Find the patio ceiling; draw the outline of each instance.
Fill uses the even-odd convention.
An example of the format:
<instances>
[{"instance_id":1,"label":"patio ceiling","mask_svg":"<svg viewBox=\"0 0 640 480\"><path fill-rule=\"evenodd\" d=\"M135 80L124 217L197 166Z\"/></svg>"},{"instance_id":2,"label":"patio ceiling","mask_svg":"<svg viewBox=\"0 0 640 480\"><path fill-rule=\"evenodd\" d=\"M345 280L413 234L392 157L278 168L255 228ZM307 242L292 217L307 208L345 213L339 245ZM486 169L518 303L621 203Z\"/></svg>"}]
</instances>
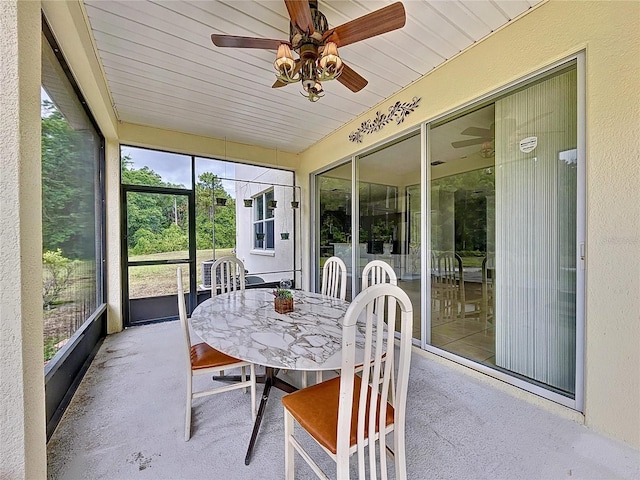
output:
<instances>
[{"instance_id":1,"label":"patio ceiling","mask_svg":"<svg viewBox=\"0 0 640 480\"><path fill-rule=\"evenodd\" d=\"M258 145L297 153L304 150L355 117L373 107L543 0L403 0L408 20L404 28L341 48L339 53L345 62L370 82L361 92L353 93L338 82L324 82L326 96L313 104L300 94L300 84L273 89L275 51L215 47L209 38L212 33L283 39L288 39L289 19L283 0L134 1L124 2L96 0L85 0L84 4L118 120L125 122L226 139L235 142ZM370 1L349 1L319 0L319 7L332 28L394 2L390 0Z\"/></svg>"}]
</instances>

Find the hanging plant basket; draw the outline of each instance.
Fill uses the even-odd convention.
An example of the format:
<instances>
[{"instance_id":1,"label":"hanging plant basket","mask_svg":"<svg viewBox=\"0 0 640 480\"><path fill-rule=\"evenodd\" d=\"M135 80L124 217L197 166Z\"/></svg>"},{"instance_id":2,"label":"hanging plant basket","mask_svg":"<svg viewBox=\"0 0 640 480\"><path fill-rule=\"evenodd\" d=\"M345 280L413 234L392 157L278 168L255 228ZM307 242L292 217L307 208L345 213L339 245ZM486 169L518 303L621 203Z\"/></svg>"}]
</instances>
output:
<instances>
[{"instance_id":1,"label":"hanging plant basket","mask_svg":"<svg viewBox=\"0 0 640 480\"><path fill-rule=\"evenodd\" d=\"M263 233L256 233L256 239L259 240L264 240L265 236L265 234Z\"/></svg>"},{"instance_id":2,"label":"hanging plant basket","mask_svg":"<svg viewBox=\"0 0 640 480\"><path fill-rule=\"evenodd\" d=\"M284 240L288 240L289 238L289 233L287 232L282 232L281 235L281 239Z\"/></svg>"},{"instance_id":3,"label":"hanging plant basket","mask_svg":"<svg viewBox=\"0 0 640 480\"><path fill-rule=\"evenodd\" d=\"M277 201L273 200L269 200L267 205L269 209L273 209L277 208Z\"/></svg>"},{"instance_id":4,"label":"hanging plant basket","mask_svg":"<svg viewBox=\"0 0 640 480\"><path fill-rule=\"evenodd\" d=\"M299 202L297 201L293 201L291 202L291 206L293 209L297 209L299 206Z\"/></svg>"},{"instance_id":5,"label":"hanging plant basket","mask_svg":"<svg viewBox=\"0 0 640 480\"><path fill-rule=\"evenodd\" d=\"M253 201L253 199L244 199L243 202L245 207L252 207Z\"/></svg>"},{"instance_id":6,"label":"hanging plant basket","mask_svg":"<svg viewBox=\"0 0 640 480\"><path fill-rule=\"evenodd\" d=\"M219 206L226 206L227 202L227 199L222 197L214 199L216 200L216 205Z\"/></svg>"}]
</instances>

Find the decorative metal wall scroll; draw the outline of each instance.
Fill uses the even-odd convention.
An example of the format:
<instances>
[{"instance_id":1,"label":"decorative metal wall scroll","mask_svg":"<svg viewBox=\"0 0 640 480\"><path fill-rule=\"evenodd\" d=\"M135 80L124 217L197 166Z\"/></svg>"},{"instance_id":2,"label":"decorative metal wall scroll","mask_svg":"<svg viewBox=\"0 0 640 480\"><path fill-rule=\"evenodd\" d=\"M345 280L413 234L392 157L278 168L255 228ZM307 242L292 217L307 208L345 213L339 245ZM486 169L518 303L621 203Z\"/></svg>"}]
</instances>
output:
<instances>
[{"instance_id":1,"label":"decorative metal wall scroll","mask_svg":"<svg viewBox=\"0 0 640 480\"><path fill-rule=\"evenodd\" d=\"M350 133L349 140L352 142L362 143L362 138L363 134L370 134L378 131L393 120L395 120L397 125L401 124L409 114L416 109L421 98L419 97L413 97L412 102L397 102L393 105L389 107L389 113L383 114L376 112L376 116L373 120L369 119L362 123L358 129L354 132Z\"/></svg>"}]
</instances>

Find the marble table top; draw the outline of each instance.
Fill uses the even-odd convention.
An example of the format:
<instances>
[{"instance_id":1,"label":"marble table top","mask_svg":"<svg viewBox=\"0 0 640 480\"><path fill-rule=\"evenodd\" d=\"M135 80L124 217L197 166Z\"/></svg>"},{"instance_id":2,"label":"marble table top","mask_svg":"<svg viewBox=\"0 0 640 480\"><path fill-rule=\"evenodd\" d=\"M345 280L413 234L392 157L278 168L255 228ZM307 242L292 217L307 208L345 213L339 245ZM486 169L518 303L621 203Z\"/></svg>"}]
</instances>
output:
<instances>
[{"instance_id":1,"label":"marble table top","mask_svg":"<svg viewBox=\"0 0 640 480\"><path fill-rule=\"evenodd\" d=\"M332 370L341 368L342 321L350 302L314 293L294 290L294 311L286 314L280 314L274 310L274 297L271 289L248 289L219 295L203 302L192 312L191 323L193 331L204 341L213 347L233 357L270 367L297 370Z\"/></svg>"}]
</instances>

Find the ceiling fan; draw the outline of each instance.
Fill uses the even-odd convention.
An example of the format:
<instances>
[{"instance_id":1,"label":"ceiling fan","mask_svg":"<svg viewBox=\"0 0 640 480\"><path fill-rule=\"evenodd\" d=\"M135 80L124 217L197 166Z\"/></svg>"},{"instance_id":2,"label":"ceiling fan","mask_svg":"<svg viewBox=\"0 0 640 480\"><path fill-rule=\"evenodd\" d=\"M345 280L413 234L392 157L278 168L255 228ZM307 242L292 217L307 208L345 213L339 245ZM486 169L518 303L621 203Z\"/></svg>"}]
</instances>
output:
<instances>
[{"instance_id":1,"label":"ceiling fan","mask_svg":"<svg viewBox=\"0 0 640 480\"><path fill-rule=\"evenodd\" d=\"M212 34L210 39L218 47L250 48L278 50L274 64L277 79L271 88L278 88L301 80L305 95L313 103L323 96L322 82L336 79L352 91L357 92L363 89L369 82L342 61L338 54L338 48L401 28L406 24L405 8L400 1L330 29L326 17L318 9L318 0L284 0L290 17L290 31L289 40L268 39L239 36ZM294 59L291 49L297 53L298 58Z\"/></svg>"},{"instance_id":2,"label":"ceiling fan","mask_svg":"<svg viewBox=\"0 0 640 480\"><path fill-rule=\"evenodd\" d=\"M469 127L462 131L461 135L473 136L477 138L452 142L451 145L455 148L461 148L481 144L480 155L485 158L488 158L494 155L495 151L494 141L495 135L495 123L492 122L489 128Z\"/></svg>"}]
</instances>

